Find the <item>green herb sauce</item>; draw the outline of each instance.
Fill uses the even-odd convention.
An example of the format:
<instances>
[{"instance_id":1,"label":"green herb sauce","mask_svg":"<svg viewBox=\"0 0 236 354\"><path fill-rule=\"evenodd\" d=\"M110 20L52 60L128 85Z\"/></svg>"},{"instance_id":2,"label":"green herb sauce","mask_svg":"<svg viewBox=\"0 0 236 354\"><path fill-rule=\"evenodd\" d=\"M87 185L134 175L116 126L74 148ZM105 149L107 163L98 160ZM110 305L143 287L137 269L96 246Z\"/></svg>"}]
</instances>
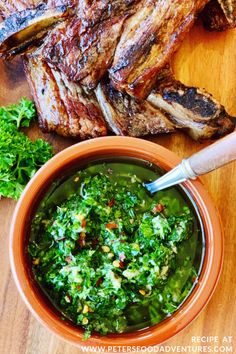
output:
<instances>
[{"instance_id":1,"label":"green herb sauce","mask_svg":"<svg viewBox=\"0 0 236 354\"><path fill-rule=\"evenodd\" d=\"M156 324L174 312L189 294L197 278L201 260L202 244L196 215L179 190L174 188L158 193L152 198L146 191L142 184L145 180L154 180L157 172L141 164L134 163L130 161L99 163L88 166L65 181L56 185L39 206L32 225L30 242L28 247L35 278L45 293L65 318L69 319L74 323L84 327L86 339L95 331L101 334L129 332Z\"/></svg>"}]
</instances>

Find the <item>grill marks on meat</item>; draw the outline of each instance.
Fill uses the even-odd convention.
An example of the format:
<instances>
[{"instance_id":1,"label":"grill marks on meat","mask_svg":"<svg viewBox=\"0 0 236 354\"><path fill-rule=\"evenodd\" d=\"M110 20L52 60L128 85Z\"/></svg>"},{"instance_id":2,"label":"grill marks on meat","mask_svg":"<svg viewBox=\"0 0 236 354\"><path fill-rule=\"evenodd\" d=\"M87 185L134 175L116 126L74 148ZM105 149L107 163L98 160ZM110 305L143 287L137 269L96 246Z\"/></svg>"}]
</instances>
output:
<instances>
[{"instance_id":1,"label":"grill marks on meat","mask_svg":"<svg viewBox=\"0 0 236 354\"><path fill-rule=\"evenodd\" d=\"M72 81L77 81L91 89L96 87L99 81L103 76L111 65L116 47L122 31L123 24L126 18L134 8L131 11L130 5L135 3L135 0L117 1L112 1L104 0L102 1L82 2L80 10L81 16L76 17L71 21L64 22L62 26L60 25L54 29L48 37L46 41L36 54L40 55L62 72Z\"/></svg>"},{"instance_id":2,"label":"grill marks on meat","mask_svg":"<svg viewBox=\"0 0 236 354\"><path fill-rule=\"evenodd\" d=\"M103 136L107 134L106 126L101 112L93 93L87 93L77 84L68 82L66 78L58 72L54 70L44 61L39 61L36 59L31 58L24 61L26 74L33 93L39 116L39 121L41 129L45 132L55 132L61 135L77 137L81 139L85 139Z\"/></svg>"},{"instance_id":3,"label":"grill marks on meat","mask_svg":"<svg viewBox=\"0 0 236 354\"><path fill-rule=\"evenodd\" d=\"M156 80L156 74L173 52L192 23L197 12L205 1L201 0L189 2L174 1L128 0L79 0L78 5L76 0L49 0L46 5L47 9L62 5L71 6L79 11L79 15L72 21L66 20L59 24L48 34L46 42L35 54L24 58L25 69L34 97L39 115L40 126L46 132L55 132L61 135L78 137L84 139L106 135L107 131L102 112L112 131L120 135L142 136L152 134L173 132L177 128L186 129L194 139L200 139L223 135L233 130L234 125L222 106L207 93L196 88L189 88L174 79L168 67L160 73L156 87L145 101L139 101L125 93L119 92L107 81L102 81L96 89L96 94L101 110L93 93L83 88L77 83L68 80L68 78L77 79L84 85L94 87L104 74L111 62L126 19L135 13L140 2L139 11L128 21L116 54L121 64L110 70L116 84L117 77L122 80L117 83L119 87L139 96L144 95L144 91L150 89ZM17 0L11 3L0 0L0 10L6 18L14 12L37 6L40 0ZM183 15L191 9L189 16ZM146 30L142 34L139 26ZM68 42L71 46L67 52ZM50 45L55 47L50 51ZM64 59L68 55L68 62ZM155 7L160 7L158 12ZM173 31L173 37L169 37Z\"/></svg>"},{"instance_id":4,"label":"grill marks on meat","mask_svg":"<svg viewBox=\"0 0 236 354\"><path fill-rule=\"evenodd\" d=\"M235 127L232 118L228 115L223 106L218 103L210 94L203 90L193 87L187 87L180 82L174 79L173 75L168 66L159 77L155 88L148 97L148 101L156 107L160 108L169 113L171 121L179 128L185 128L190 136L195 140L199 140L220 137L233 131Z\"/></svg>"},{"instance_id":5,"label":"grill marks on meat","mask_svg":"<svg viewBox=\"0 0 236 354\"><path fill-rule=\"evenodd\" d=\"M47 33L48 29L56 23L63 20L69 16L69 9L65 6L59 6L52 9L48 9L44 6L41 5L35 8L23 10L19 12L15 12L4 21L0 25L0 55L8 56L19 53L26 49L33 42L39 39Z\"/></svg>"},{"instance_id":6,"label":"grill marks on meat","mask_svg":"<svg viewBox=\"0 0 236 354\"><path fill-rule=\"evenodd\" d=\"M230 18L225 15L227 8L220 5L218 1L216 0L211 0L206 6L201 14L202 21L205 28L210 31L223 31L232 28L236 27L236 19L234 14L234 16ZM233 11L236 11L236 0L230 9L229 8L229 12L231 15Z\"/></svg>"},{"instance_id":7,"label":"grill marks on meat","mask_svg":"<svg viewBox=\"0 0 236 354\"><path fill-rule=\"evenodd\" d=\"M138 101L134 98L126 94L119 91L116 91L108 81L104 81L99 84L95 92L104 116L108 125L113 132L118 135L126 135L138 137L152 134L167 133L173 132L175 129L173 124L168 119L168 114L166 114L159 109L155 108L146 101Z\"/></svg>"},{"instance_id":8,"label":"grill marks on meat","mask_svg":"<svg viewBox=\"0 0 236 354\"><path fill-rule=\"evenodd\" d=\"M79 33L82 31L80 19L74 17L73 21L64 22L61 26L57 26L50 34L45 43L35 54L40 55L62 72L72 81L78 81L85 80L80 83L87 85L90 88L94 88L100 79L105 73L111 64L114 53L121 31L124 19L116 18L100 23L94 27L89 28L81 34Z\"/></svg>"},{"instance_id":9,"label":"grill marks on meat","mask_svg":"<svg viewBox=\"0 0 236 354\"><path fill-rule=\"evenodd\" d=\"M79 0L78 13L78 17L82 20L84 28L91 27L95 26L98 23L116 16L119 14L119 16L124 15L124 14L129 15L135 12L135 8L136 4L138 4L140 0L112 0L114 1L108 0Z\"/></svg>"},{"instance_id":10,"label":"grill marks on meat","mask_svg":"<svg viewBox=\"0 0 236 354\"><path fill-rule=\"evenodd\" d=\"M146 98L154 84L157 73L169 62L171 56L178 47L193 24L198 13L206 4L209 0L189 0L185 1L175 0L160 0L156 1L150 0L143 0L140 4L138 11L126 21L122 35L116 51L113 64L110 70L110 77L114 85L118 90L122 90L140 99Z\"/></svg>"}]
</instances>

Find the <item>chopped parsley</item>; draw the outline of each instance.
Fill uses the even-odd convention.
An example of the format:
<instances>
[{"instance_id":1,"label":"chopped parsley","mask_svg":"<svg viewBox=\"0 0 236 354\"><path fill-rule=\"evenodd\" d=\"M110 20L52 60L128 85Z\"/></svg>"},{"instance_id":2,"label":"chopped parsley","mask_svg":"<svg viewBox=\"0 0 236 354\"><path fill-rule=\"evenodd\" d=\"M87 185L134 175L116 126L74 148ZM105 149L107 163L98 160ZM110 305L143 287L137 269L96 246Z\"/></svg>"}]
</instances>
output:
<instances>
[{"instance_id":1,"label":"chopped parsley","mask_svg":"<svg viewBox=\"0 0 236 354\"><path fill-rule=\"evenodd\" d=\"M52 148L48 143L41 139L32 142L26 135L19 131L19 127L29 127L30 123L36 116L36 111L33 102L23 97L18 104L14 104L7 107L0 107L0 197L7 197L15 199L19 198L25 186L35 173L48 159L52 157Z\"/></svg>"},{"instance_id":2,"label":"chopped parsley","mask_svg":"<svg viewBox=\"0 0 236 354\"><path fill-rule=\"evenodd\" d=\"M194 238L194 215L186 205L175 216L168 205L175 202L167 197L157 201L147 196L142 184L138 179L132 178L132 182L124 183L125 178L114 178L113 173L89 175L86 170L80 172L76 178L78 189L62 202L49 208L45 205L37 212L32 227L32 233L29 249L35 278L48 296L64 316L85 329L85 338L89 337L94 331L102 334L127 332L157 323L175 311L189 293L193 285L192 278L197 275L193 262L193 257L187 252L193 245L189 240Z\"/></svg>"}]
</instances>

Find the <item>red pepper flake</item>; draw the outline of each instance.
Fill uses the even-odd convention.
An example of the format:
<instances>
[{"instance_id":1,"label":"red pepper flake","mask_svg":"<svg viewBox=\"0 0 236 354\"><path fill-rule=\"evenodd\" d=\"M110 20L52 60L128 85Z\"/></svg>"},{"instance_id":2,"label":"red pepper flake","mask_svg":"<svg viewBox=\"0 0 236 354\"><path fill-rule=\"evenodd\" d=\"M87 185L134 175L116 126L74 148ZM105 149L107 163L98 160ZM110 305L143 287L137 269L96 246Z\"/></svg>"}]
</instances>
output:
<instances>
[{"instance_id":1,"label":"red pepper flake","mask_svg":"<svg viewBox=\"0 0 236 354\"><path fill-rule=\"evenodd\" d=\"M85 228L86 224L86 219L83 219L81 225L82 228Z\"/></svg>"},{"instance_id":2,"label":"red pepper flake","mask_svg":"<svg viewBox=\"0 0 236 354\"><path fill-rule=\"evenodd\" d=\"M80 247L83 248L86 244L85 240L86 236L87 235L83 232L81 232L79 238L78 242L79 242Z\"/></svg>"},{"instance_id":3,"label":"red pepper flake","mask_svg":"<svg viewBox=\"0 0 236 354\"><path fill-rule=\"evenodd\" d=\"M80 291L82 287L80 286L82 285L78 285L77 288L79 291Z\"/></svg>"},{"instance_id":4,"label":"red pepper flake","mask_svg":"<svg viewBox=\"0 0 236 354\"><path fill-rule=\"evenodd\" d=\"M65 260L67 263L71 263L72 261L72 257L71 256L67 256L65 259Z\"/></svg>"},{"instance_id":5,"label":"red pepper flake","mask_svg":"<svg viewBox=\"0 0 236 354\"><path fill-rule=\"evenodd\" d=\"M115 204L115 200L113 197L112 199L108 201L108 206L111 207Z\"/></svg>"},{"instance_id":6,"label":"red pepper flake","mask_svg":"<svg viewBox=\"0 0 236 354\"><path fill-rule=\"evenodd\" d=\"M163 204L160 203L155 206L154 207L152 211L154 213L158 213L163 212L165 208Z\"/></svg>"},{"instance_id":7,"label":"red pepper flake","mask_svg":"<svg viewBox=\"0 0 236 354\"><path fill-rule=\"evenodd\" d=\"M118 228L118 224L114 223L108 223L107 225L106 223L106 228L110 230L113 229L117 229Z\"/></svg>"},{"instance_id":8,"label":"red pepper flake","mask_svg":"<svg viewBox=\"0 0 236 354\"><path fill-rule=\"evenodd\" d=\"M125 263L122 261L121 262L120 260L119 265L122 270L125 266Z\"/></svg>"},{"instance_id":9,"label":"red pepper flake","mask_svg":"<svg viewBox=\"0 0 236 354\"><path fill-rule=\"evenodd\" d=\"M103 278L101 277L97 280L96 285L98 287L99 287L103 281Z\"/></svg>"},{"instance_id":10,"label":"red pepper flake","mask_svg":"<svg viewBox=\"0 0 236 354\"><path fill-rule=\"evenodd\" d=\"M196 276L193 276L192 279L192 283L195 283L196 279L197 279Z\"/></svg>"}]
</instances>

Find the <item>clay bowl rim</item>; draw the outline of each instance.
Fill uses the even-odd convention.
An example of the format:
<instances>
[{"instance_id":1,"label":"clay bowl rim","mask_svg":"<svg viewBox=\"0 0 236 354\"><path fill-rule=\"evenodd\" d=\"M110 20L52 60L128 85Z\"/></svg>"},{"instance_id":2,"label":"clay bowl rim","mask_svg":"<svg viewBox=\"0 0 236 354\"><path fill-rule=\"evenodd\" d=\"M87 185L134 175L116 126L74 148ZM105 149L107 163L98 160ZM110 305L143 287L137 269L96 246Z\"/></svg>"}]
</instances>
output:
<instances>
[{"instance_id":1,"label":"clay bowl rim","mask_svg":"<svg viewBox=\"0 0 236 354\"><path fill-rule=\"evenodd\" d=\"M64 150L56 155L43 166L30 181L17 204L12 221L10 233L10 261L12 273L19 292L31 313L45 326L52 332L68 342L77 346L103 346L107 348L111 346L141 346L158 345L175 335L192 322L211 298L220 276L223 259L223 231L218 213L208 193L199 178L194 181L187 181L183 185L197 206L204 226L206 246L202 268L198 282L189 296L175 313L157 325L132 333L103 336L93 335L86 341L82 341L83 330L62 320L46 303L40 293L36 289L26 266L25 237L25 228L28 223L32 207L44 188L47 180L47 186L69 166L77 164L79 160L94 159L99 156L108 157L121 156L133 157L149 161L153 163L167 171L175 166L180 162L180 158L169 150L155 143L135 138L125 137L104 137L76 144Z\"/></svg>"}]
</instances>

